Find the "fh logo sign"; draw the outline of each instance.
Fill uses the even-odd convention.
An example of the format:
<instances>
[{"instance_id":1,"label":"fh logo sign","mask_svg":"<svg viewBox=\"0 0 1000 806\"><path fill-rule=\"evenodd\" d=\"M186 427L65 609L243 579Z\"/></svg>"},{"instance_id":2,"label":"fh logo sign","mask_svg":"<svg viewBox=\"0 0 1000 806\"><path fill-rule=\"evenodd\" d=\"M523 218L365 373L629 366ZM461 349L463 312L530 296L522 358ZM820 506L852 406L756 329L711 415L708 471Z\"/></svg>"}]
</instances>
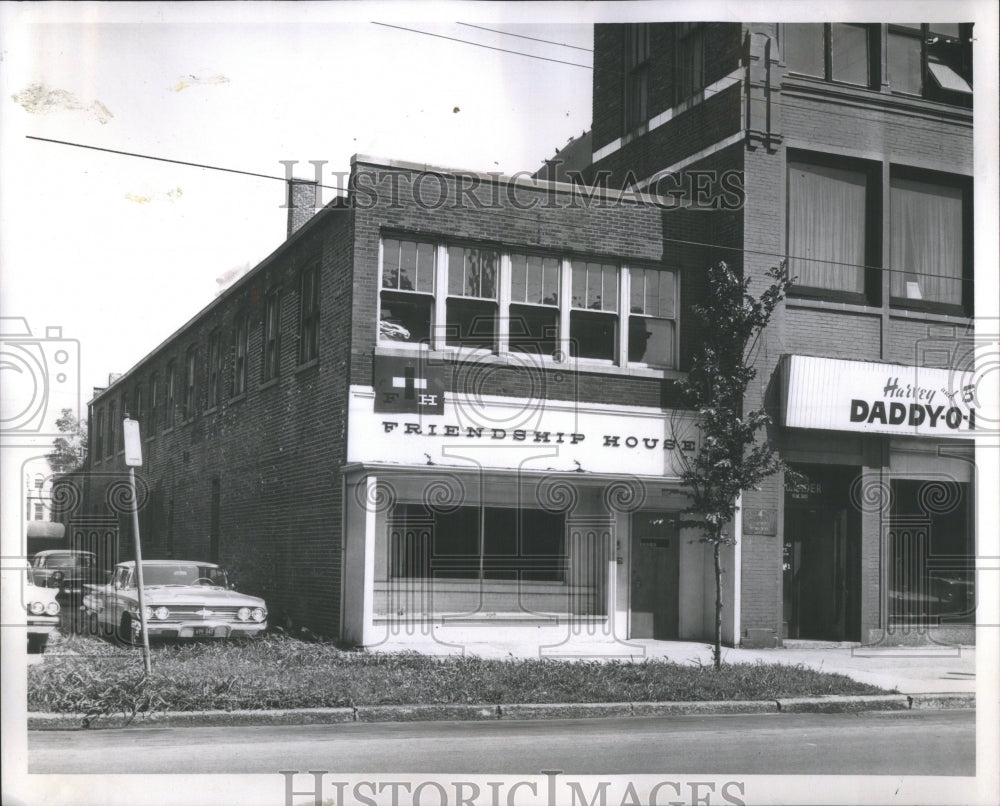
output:
<instances>
[{"instance_id":1,"label":"fh logo sign","mask_svg":"<svg viewBox=\"0 0 1000 806\"><path fill-rule=\"evenodd\" d=\"M374 369L375 411L384 412L441 414L444 410L444 386L441 367L430 367L418 357L410 359L391 356L376 356Z\"/></svg>"}]
</instances>

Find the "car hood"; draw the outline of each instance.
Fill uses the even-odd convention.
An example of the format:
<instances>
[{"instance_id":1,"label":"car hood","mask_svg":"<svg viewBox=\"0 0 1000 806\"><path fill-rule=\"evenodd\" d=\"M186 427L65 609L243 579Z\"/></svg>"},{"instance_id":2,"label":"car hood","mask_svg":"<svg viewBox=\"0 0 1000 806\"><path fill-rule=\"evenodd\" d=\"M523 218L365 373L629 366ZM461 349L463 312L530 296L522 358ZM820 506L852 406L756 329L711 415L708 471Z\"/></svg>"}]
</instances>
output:
<instances>
[{"instance_id":1,"label":"car hood","mask_svg":"<svg viewBox=\"0 0 1000 806\"><path fill-rule=\"evenodd\" d=\"M222 606L241 606L265 608L265 602L261 598L241 593L237 591L203 586L154 586L144 587L146 604L150 606L176 604L214 604ZM128 592L137 598L137 594L133 590Z\"/></svg>"}]
</instances>

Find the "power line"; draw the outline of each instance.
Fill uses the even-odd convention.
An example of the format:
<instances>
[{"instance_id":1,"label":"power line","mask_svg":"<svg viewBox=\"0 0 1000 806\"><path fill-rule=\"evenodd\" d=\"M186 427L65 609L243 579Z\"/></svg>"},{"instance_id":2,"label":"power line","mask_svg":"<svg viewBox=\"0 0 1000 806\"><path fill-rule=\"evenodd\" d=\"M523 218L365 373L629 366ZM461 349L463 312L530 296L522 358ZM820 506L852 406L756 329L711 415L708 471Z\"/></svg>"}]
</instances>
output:
<instances>
[{"instance_id":1,"label":"power line","mask_svg":"<svg viewBox=\"0 0 1000 806\"><path fill-rule=\"evenodd\" d=\"M505 53L556 63L579 67L589 70L593 68L589 65L571 62L497 47L474 42L462 39L386 23L371 21L376 25L447 40Z\"/></svg>"},{"instance_id":2,"label":"power line","mask_svg":"<svg viewBox=\"0 0 1000 806\"><path fill-rule=\"evenodd\" d=\"M592 53L592 49L568 44L505 31L467 23L458 22L457 24L463 26L500 34L543 43L550 44Z\"/></svg>"},{"instance_id":3,"label":"power line","mask_svg":"<svg viewBox=\"0 0 1000 806\"><path fill-rule=\"evenodd\" d=\"M696 241L662 236L663 242L757 255L792 261L815 262L851 268L868 269L882 272L905 274L965 282L965 278L908 269L899 269L791 255L763 250L756 250L721 244ZM27 139L63 145L119 155L250 176L284 182L288 181L287 177L277 176L205 164L160 157L41 137L26 135ZM660 207L655 202L643 201L642 196L652 196L641 191L633 191L640 198L635 202L639 206ZM562 221L559 226L580 229L590 229L587 225L566 221ZM350 191L340 187L318 184L320 188L333 189L346 195ZM537 223L537 218L513 215L517 219ZM585 186L581 189L594 190L592 186Z\"/></svg>"},{"instance_id":4,"label":"power line","mask_svg":"<svg viewBox=\"0 0 1000 806\"><path fill-rule=\"evenodd\" d=\"M289 181L287 176L277 176L218 166L125 151L55 139L26 135L26 139L64 145L107 153L199 168L285 182ZM346 190L337 186L319 184L318 187L326 189L333 189L346 194Z\"/></svg>"}]
</instances>

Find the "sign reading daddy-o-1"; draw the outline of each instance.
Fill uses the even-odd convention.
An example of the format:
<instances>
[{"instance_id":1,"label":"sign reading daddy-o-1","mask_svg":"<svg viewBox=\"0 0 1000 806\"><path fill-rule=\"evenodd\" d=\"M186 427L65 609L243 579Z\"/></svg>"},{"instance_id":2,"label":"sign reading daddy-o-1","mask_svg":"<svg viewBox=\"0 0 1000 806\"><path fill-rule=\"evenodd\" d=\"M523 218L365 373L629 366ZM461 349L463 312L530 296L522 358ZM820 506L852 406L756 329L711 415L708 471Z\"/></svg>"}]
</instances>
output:
<instances>
[{"instance_id":1,"label":"sign reading daddy-o-1","mask_svg":"<svg viewBox=\"0 0 1000 806\"><path fill-rule=\"evenodd\" d=\"M800 356L793 355L783 358L784 424L788 427L890 434L962 438L970 438L975 433L976 401L974 385L963 379L964 375L950 370Z\"/></svg>"}]
</instances>

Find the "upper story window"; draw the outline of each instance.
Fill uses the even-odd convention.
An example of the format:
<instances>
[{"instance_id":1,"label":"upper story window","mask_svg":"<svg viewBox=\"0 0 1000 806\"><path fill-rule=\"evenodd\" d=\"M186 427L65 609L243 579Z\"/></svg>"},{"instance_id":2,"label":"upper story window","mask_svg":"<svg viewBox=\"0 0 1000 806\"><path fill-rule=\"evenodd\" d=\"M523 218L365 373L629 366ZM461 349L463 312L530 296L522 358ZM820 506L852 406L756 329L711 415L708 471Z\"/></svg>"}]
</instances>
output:
<instances>
[{"instance_id":1,"label":"upper story window","mask_svg":"<svg viewBox=\"0 0 1000 806\"><path fill-rule=\"evenodd\" d=\"M319 290L320 275L318 263L302 271L300 278L299 348L299 364L305 364L318 358L320 301Z\"/></svg>"},{"instance_id":2,"label":"upper story window","mask_svg":"<svg viewBox=\"0 0 1000 806\"><path fill-rule=\"evenodd\" d=\"M163 426L167 429L171 428L175 425L176 407L176 385L177 381L176 374L176 362L172 360L167 364L166 379L165 422Z\"/></svg>"},{"instance_id":3,"label":"upper story window","mask_svg":"<svg viewBox=\"0 0 1000 806\"><path fill-rule=\"evenodd\" d=\"M268 294L266 298L263 328L263 354L262 377L264 382L277 378L279 370L280 332L279 327L280 297L279 292L275 291Z\"/></svg>"},{"instance_id":4,"label":"upper story window","mask_svg":"<svg viewBox=\"0 0 1000 806\"><path fill-rule=\"evenodd\" d=\"M382 261L380 338L383 340L420 343L429 341L433 320L432 314L436 285L436 249L434 244L409 240L386 238L382 244Z\"/></svg>"},{"instance_id":5,"label":"upper story window","mask_svg":"<svg viewBox=\"0 0 1000 806\"><path fill-rule=\"evenodd\" d=\"M208 342L208 388L207 405L209 409L214 408L221 402L222 396L223 358L221 334L217 329L210 334Z\"/></svg>"},{"instance_id":6,"label":"upper story window","mask_svg":"<svg viewBox=\"0 0 1000 806\"><path fill-rule=\"evenodd\" d=\"M971 104L972 88L972 25L954 23L926 24L888 24L887 41L887 62L888 82L893 92L905 93L957 104Z\"/></svg>"},{"instance_id":7,"label":"upper story window","mask_svg":"<svg viewBox=\"0 0 1000 806\"><path fill-rule=\"evenodd\" d=\"M624 266L616 262L522 251L425 242L428 265L435 253L441 257L434 265L435 282L428 279L425 287L443 289L444 293L399 291L399 239L386 238L383 247L383 275L380 302L379 339L382 344L423 344L438 349L485 349L502 354L525 353L562 361L568 356L606 364L669 368L677 367L677 312L678 278L675 272L649 266ZM412 337L418 327L423 335L419 340Z\"/></svg>"},{"instance_id":8,"label":"upper story window","mask_svg":"<svg viewBox=\"0 0 1000 806\"><path fill-rule=\"evenodd\" d=\"M449 345L475 346L493 351L496 346L498 310L498 274L499 254L495 250L471 247L453 246L448 248L448 292L446 322L447 333L446 340Z\"/></svg>"},{"instance_id":9,"label":"upper story window","mask_svg":"<svg viewBox=\"0 0 1000 806\"><path fill-rule=\"evenodd\" d=\"M135 417L129 410L129 397L127 392L123 392L120 397L120 414L121 418L128 416ZM124 426L121 424L122 434L122 438L117 447L119 451L124 452Z\"/></svg>"},{"instance_id":10,"label":"upper story window","mask_svg":"<svg viewBox=\"0 0 1000 806\"><path fill-rule=\"evenodd\" d=\"M784 55L788 70L833 81L865 87L872 87L876 85L877 70L872 68L878 63L872 56L877 52L877 28L866 24L828 23L805 23L801 24L785 24L784 29Z\"/></svg>"},{"instance_id":11,"label":"upper story window","mask_svg":"<svg viewBox=\"0 0 1000 806\"><path fill-rule=\"evenodd\" d=\"M649 24L626 24L625 33L625 93L624 102L625 130L630 131L648 120L649 72L650 53L649 42Z\"/></svg>"},{"instance_id":12,"label":"upper story window","mask_svg":"<svg viewBox=\"0 0 1000 806\"><path fill-rule=\"evenodd\" d=\"M133 406L131 411L132 417L140 421L141 425L145 426L147 424L144 421L145 417L142 384L138 383L133 392Z\"/></svg>"},{"instance_id":13,"label":"upper story window","mask_svg":"<svg viewBox=\"0 0 1000 806\"><path fill-rule=\"evenodd\" d=\"M106 425L105 420L104 413L100 411L93 413L92 421L95 425L95 433L91 452L94 458L98 460L103 458L104 451L105 429Z\"/></svg>"},{"instance_id":14,"label":"upper story window","mask_svg":"<svg viewBox=\"0 0 1000 806\"><path fill-rule=\"evenodd\" d=\"M618 265L574 260L571 267L570 356L611 361L616 359L618 339Z\"/></svg>"},{"instance_id":15,"label":"upper story window","mask_svg":"<svg viewBox=\"0 0 1000 806\"><path fill-rule=\"evenodd\" d=\"M160 408L159 404L160 386L159 375L155 373L150 377L149 388L149 406L150 410L147 427L147 436L151 436L159 426L160 420Z\"/></svg>"},{"instance_id":16,"label":"upper story window","mask_svg":"<svg viewBox=\"0 0 1000 806\"><path fill-rule=\"evenodd\" d=\"M972 179L896 165L889 169L888 210L882 210L882 164L796 152L788 157L788 253L790 274L797 278L792 294L879 305L882 300L884 274L888 274L887 287L891 305L964 315L971 312L973 286L972 253Z\"/></svg>"},{"instance_id":17,"label":"upper story window","mask_svg":"<svg viewBox=\"0 0 1000 806\"><path fill-rule=\"evenodd\" d=\"M114 401L110 401L107 411L107 425L105 431L105 439L104 454L107 458L113 456L115 452L116 434L116 405Z\"/></svg>"},{"instance_id":18,"label":"upper story window","mask_svg":"<svg viewBox=\"0 0 1000 806\"><path fill-rule=\"evenodd\" d=\"M675 27L675 67L676 83L675 102L679 103L705 88L705 23L677 23Z\"/></svg>"},{"instance_id":19,"label":"upper story window","mask_svg":"<svg viewBox=\"0 0 1000 806\"><path fill-rule=\"evenodd\" d=\"M195 412L196 398L197 364L197 347L193 345L187 349L185 356L185 373L183 407L183 418L186 419L193 417Z\"/></svg>"},{"instance_id":20,"label":"upper story window","mask_svg":"<svg viewBox=\"0 0 1000 806\"><path fill-rule=\"evenodd\" d=\"M967 309L971 308L971 188L968 183L954 178L894 170L890 180L890 233L889 256L891 302L896 305L925 307L928 303Z\"/></svg>"},{"instance_id":21,"label":"upper story window","mask_svg":"<svg viewBox=\"0 0 1000 806\"><path fill-rule=\"evenodd\" d=\"M244 394L247 388L247 374L249 343L249 317L241 313L237 318L234 330L234 352L233 375L233 396L238 396Z\"/></svg>"},{"instance_id":22,"label":"upper story window","mask_svg":"<svg viewBox=\"0 0 1000 806\"><path fill-rule=\"evenodd\" d=\"M878 184L865 167L841 161L837 164L790 157L788 161L788 250L790 274L796 278L796 293L815 291L827 296L840 297L859 302L865 302L866 269L881 227L869 225Z\"/></svg>"},{"instance_id":23,"label":"upper story window","mask_svg":"<svg viewBox=\"0 0 1000 806\"><path fill-rule=\"evenodd\" d=\"M514 253L511 257L511 299L508 324L509 342L511 351L527 352L552 356L558 348L559 316L559 286L561 270L561 262L557 257Z\"/></svg>"}]
</instances>

